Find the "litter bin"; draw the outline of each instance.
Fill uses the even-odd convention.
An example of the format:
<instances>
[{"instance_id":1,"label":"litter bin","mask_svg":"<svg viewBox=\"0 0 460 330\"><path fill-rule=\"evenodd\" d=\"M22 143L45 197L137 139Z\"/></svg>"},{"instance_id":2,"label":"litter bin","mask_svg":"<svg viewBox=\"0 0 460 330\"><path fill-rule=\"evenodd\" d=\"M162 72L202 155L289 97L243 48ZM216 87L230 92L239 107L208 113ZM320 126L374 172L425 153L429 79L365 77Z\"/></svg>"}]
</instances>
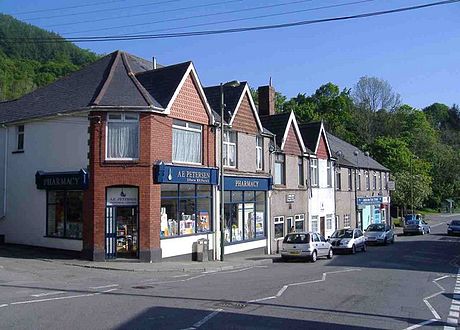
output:
<instances>
[{"instance_id":1,"label":"litter bin","mask_svg":"<svg viewBox=\"0 0 460 330\"><path fill-rule=\"evenodd\" d=\"M197 258L196 260L200 262L207 261L208 261L209 241L208 239L198 239L197 242Z\"/></svg>"}]
</instances>

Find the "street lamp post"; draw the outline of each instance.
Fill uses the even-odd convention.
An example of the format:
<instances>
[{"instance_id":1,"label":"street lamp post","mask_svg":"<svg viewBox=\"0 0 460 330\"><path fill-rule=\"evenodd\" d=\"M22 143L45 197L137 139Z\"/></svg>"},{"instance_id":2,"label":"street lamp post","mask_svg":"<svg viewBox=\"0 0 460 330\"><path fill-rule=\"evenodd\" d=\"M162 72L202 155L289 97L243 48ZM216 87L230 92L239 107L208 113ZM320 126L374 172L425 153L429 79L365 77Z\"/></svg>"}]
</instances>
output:
<instances>
[{"instance_id":1,"label":"street lamp post","mask_svg":"<svg viewBox=\"0 0 460 330\"><path fill-rule=\"evenodd\" d=\"M220 162L219 166L220 174L220 233L220 260L224 262L224 229L225 225L224 210L224 151L224 112L225 108L224 97L224 87L236 87L240 85L240 82L235 80L225 83L220 83L220 117L221 115L220 124Z\"/></svg>"}]
</instances>

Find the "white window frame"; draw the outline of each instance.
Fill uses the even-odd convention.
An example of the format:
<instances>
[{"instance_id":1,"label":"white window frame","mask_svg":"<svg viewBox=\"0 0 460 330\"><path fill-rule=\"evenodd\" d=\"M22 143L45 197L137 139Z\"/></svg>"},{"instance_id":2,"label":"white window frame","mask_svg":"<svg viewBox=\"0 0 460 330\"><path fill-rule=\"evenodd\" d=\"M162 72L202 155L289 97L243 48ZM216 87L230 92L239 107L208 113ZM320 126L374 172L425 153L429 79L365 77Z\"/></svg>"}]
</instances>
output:
<instances>
[{"instance_id":1,"label":"white window frame","mask_svg":"<svg viewBox=\"0 0 460 330\"><path fill-rule=\"evenodd\" d=\"M319 229L319 216L317 215L313 216L311 216L310 229L310 231L317 233ZM316 224L316 230L314 230L313 222L314 223Z\"/></svg>"},{"instance_id":2,"label":"white window frame","mask_svg":"<svg viewBox=\"0 0 460 330\"><path fill-rule=\"evenodd\" d=\"M275 218L274 216L274 228L276 227L275 225L278 224L282 224L283 232L283 233L282 237L275 237L276 240L284 239L285 235L284 216L276 216ZM276 231L274 230L274 235L276 235Z\"/></svg>"},{"instance_id":3,"label":"white window frame","mask_svg":"<svg viewBox=\"0 0 460 330\"><path fill-rule=\"evenodd\" d=\"M337 168L339 169L336 169L336 178L335 187L337 191L341 191L342 189L342 178L341 174L342 174L341 168Z\"/></svg>"},{"instance_id":4,"label":"white window frame","mask_svg":"<svg viewBox=\"0 0 460 330\"><path fill-rule=\"evenodd\" d=\"M344 223L344 228L350 228L351 226L350 216L349 214L345 214L344 216L343 225Z\"/></svg>"},{"instance_id":5,"label":"white window frame","mask_svg":"<svg viewBox=\"0 0 460 330\"><path fill-rule=\"evenodd\" d=\"M362 180L361 175L361 170L359 169L355 170L357 171L357 176L358 174L357 181L357 185L356 189L359 191L361 191L362 185L361 178ZM355 174L356 176L356 173Z\"/></svg>"},{"instance_id":6,"label":"white window frame","mask_svg":"<svg viewBox=\"0 0 460 330\"><path fill-rule=\"evenodd\" d=\"M371 186L370 181L370 174L368 170L366 170L365 173L365 180L366 190L369 191L370 191Z\"/></svg>"},{"instance_id":7,"label":"white window frame","mask_svg":"<svg viewBox=\"0 0 460 330\"><path fill-rule=\"evenodd\" d=\"M297 229L297 224L298 222L302 222L303 231L305 231L305 214L296 214L294 217L294 227L297 231L296 227Z\"/></svg>"},{"instance_id":8,"label":"white window frame","mask_svg":"<svg viewBox=\"0 0 460 330\"><path fill-rule=\"evenodd\" d=\"M235 131L228 130L224 130L224 149L227 149L226 157L224 153L223 158L223 163L224 167L229 168L236 168L238 159L237 154L237 132ZM234 148L234 153L235 157L233 165L229 164L229 151L227 151L231 148ZM232 136L236 137L234 142L229 141L231 140L231 136Z\"/></svg>"},{"instance_id":9,"label":"white window frame","mask_svg":"<svg viewBox=\"0 0 460 330\"><path fill-rule=\"evenodd\" d=\"M298 184L303 187L305 184L304 167L304 161L303 157L298 157L298 161L297 165L298 171Z\"/></svg>"},{"instance_id":10,"label":"white window frame","mask_svg":"<svg viewBox=\"0 0 460 330\"><path fill-rule=\"evenodd\" d=\"M134 161L139 160L140 154L140 122L138 113L120 112L112 112L107 114L106 132L105 151L105 160L126 161ZM112 158L108 156L108 143L109 123L112 122L117 123L126 122L131 123L136 122L138 126L138 144L137 157L129 158L131 157L121 158ZM112 115L121 116L120 119L111 119L110 116ZM136 117L136 119L126 119L126 115Z\"/></svg>"},{"instance_id":11,"label":"white window frame","mask_svg":"<svg viewBox=\"0 0 460 330\"><path fill-rule=\"evenodd\" d=\"M285 155L281 153L280 153L275 154L274 182L275 185L286 185L286 157ZM279 183L277 181L277 176L276 165L278 164L282 164L281 171L281 179ZM278 159L279 156L281 160L283 161L279 160Z\"/></svg>"},{"instance_id":12,"label":"white window frame","mask_svg":"<svg viewBox=\"0 0 460 330\"><path fill-rule=\"evenodd\" d=\"M326 168L327 170L327 187L332 187L332 162L329 160L327 160Z\"/></svg>"},{"instance_id":13,"label":"white window frame","mask_svg":"<svg viewBox=\"0 0 460 330\"><path fill-rule=\"evenodd\" d=\"M382 181L383 175L382 177L382 172L379 172L379 190L381 191L383 186Z\"/></svg>"},{"instance_id":14,"label":"white window frame","mask_svg":"<svg viewBox=\"0 0 460 330\"><path fill-rule=\"evenodd\" d=\"M173 164L174 163L183 164L187 164L202 165L203 153L203 128L201 124L193 123L181 120L174 119L173 122L172 128L175 129L179 129L194 132L200 133L200 162L190 162L178 161L173 159L173 155L171 155ZM184 125L179 125L182 124ZM197 127L192 127L195 126Z\"/></svg>"},{"instance_id":15,"label":"white window frame","mask_svg":"<svg viewBox=\"0 0 460 330\"><path fill-rule=\"evenodd\" d=\"M318 159L314 158L313 157L310 161L310 170L311 186L313 187L317 187L319 186Z\"/></svg>"},{"instance_id":16,"label":"white window frame","mask_svg":"<svg viewBox=\"0 0 460 330\"><path fill-rule=\"evenodd\" d=\"M25 135L25 125L17 125L16 128L16 151L24 151ZM22 147L20 148L19 144L20 140L20 136L22 136Z\"/></svg>"},{"instance_id":17,"label":"white window frame","mask_svg":"<svg viewBox=\"0 0 460 330\"><path fill-rule=\"evenodd\" d=\"M353 171L350 167L348 170L348 191L352 191L353 189Z\"/></svg>"},{"instance_id":18,"label":"white window frame","mask_svg":"<svg viewBox=\"0 0 460 330\"><path fill-rule=\"evenodd\" d=\"M333 220L333 215L331 214L327 214L326 217L326 230L332 230L333 228L332 224Z\"/></svg>"},{"instance_id":19,"label":"white window frame","mask_svg":"<svg viewBox=\"0 0 460 330\"><path fill-rule=\"evenodd\" d=\"M373 175L373 190L377 190L377 174L374 170Z\"/></svg>"},{"instance_id":20,"label":"white window frame","mask_svg":"<svg viewBox=\"0 0 460 330\"><path fill-rule=\"evenodd\" d=\"M385 173L385 190L388 190L388 184L390 175L389 173Z\"/></svg>"},{"instance_id":21,"label":"white window frame","mask_svg":"<svg viewBox=\"0 0 460 330\"><path fill-rule=\"evenodd\" d=\"M264 165L263 148L263 137L261 136L256 136L256 170L263 170Z\"/></svg>"}]
</instances>

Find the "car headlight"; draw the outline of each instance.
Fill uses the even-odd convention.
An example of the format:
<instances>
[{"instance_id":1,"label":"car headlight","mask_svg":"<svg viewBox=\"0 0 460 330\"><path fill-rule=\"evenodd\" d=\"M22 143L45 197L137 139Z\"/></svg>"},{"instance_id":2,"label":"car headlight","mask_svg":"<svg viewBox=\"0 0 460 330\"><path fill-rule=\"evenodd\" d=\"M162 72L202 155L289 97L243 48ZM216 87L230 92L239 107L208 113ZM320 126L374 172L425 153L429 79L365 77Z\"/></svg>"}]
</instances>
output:
<instances>
[{"instance_id":1,"label":"car headlight","mask_svg":"<svg viewBox=\"0 0 460 330\"><path fill-rule=\"evenodd\" d=\"M348 240L342 240L341 243L341 245L348 245L350 241Z\"/></svg>"}]
</instances>

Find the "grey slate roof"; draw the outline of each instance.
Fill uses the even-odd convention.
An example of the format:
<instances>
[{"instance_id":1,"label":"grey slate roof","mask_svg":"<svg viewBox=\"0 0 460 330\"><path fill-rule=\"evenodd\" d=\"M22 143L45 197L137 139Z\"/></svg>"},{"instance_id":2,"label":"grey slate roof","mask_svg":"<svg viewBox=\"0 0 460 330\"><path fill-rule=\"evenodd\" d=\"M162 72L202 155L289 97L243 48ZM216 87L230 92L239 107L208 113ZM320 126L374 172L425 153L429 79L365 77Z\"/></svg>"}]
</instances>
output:
<instances>
[{"instance_id":1,"label":"grey slate roof","mask_svg":"<svg viewBox=\"0 0 460 330\"><path fill-rule=\"evenodd\" d=\"M276 144L278 148L281 148L282 140L289 120L290 114L289 112L285 112L267 116L259 116L263 127L267 129L271 132L276 135Z\"/></svg>"},{"instance_id":2,"label":"grey slate roof","mask_svg":"<svg viewBox=\"0 0 460 330\"><path fill-rule=\"evenodd\" d=\"M308 123L303 123L299 125L299 129L301 133L305 147L313 151L313 154L316 150L316 146L318 142L320 135L321 126L322 122L312 122Z\"/></svg>"},{"instance_id":3,"label":"grey slate roof","mask_svg":"<svg viewBox=\"0 0 460 330\"><path fill-rule=\"evenodd\" d=\"M50 84L40 88L18 99L4 102L0 102L0 123L6 123L56 115L60 113L66 113L100 107L115 107L120 106L162 110L166 107L172 97L190 62L163 67L163 65L152 71L152 63L143 59L121 51L116 51L77 71Z\"/></svg>"},{"instance_id":4,"label":"grey slate roof","mask_svg":"<svg viewBox=\"0 0 460 330\"><path fill-rule=\"evenodd\" d=\"M236 110L236 107L245 87L248 82L241 82L239 86L235 87L224 87L224 102L226 106L224 113L224 119L226 123L230 122L231 118ZM203 88L207 99L210 106L214 112L219 114L218 118L220 118L220 112L221 114L220 106L221 100L220 89L220 85L215 86L210 86Z\"/></svg>"},{"instance_id":5,"label":"grey slate roof","mask_svg":"<svg viewBox=\"0 0 460 330\"><path fill-rule=\"evenodd\" d=\"M146 71L139 73L135 75L137 79L142 85L158 103L161 107L166 108L184 75L191 64L191 61L163 67L154 70Z\"/></svg>"},{"instance_id":6,"label":"grey slate roof","mask_svg":"<svg viewBox=\"0 0 460 330\"><path fill-rule=\"evenodd\" d=\"M390 170L370 157L365 156L364 152L360 150L356 147L337 137L327 132L327 135L331 151L338 161L340 165L358 168L368 168L373 170L386 171ZM337 152L342 151L342 157L338 157ZM353 152L357 150L359 155L356 157Z\"/></svg>"}]
</instances>

